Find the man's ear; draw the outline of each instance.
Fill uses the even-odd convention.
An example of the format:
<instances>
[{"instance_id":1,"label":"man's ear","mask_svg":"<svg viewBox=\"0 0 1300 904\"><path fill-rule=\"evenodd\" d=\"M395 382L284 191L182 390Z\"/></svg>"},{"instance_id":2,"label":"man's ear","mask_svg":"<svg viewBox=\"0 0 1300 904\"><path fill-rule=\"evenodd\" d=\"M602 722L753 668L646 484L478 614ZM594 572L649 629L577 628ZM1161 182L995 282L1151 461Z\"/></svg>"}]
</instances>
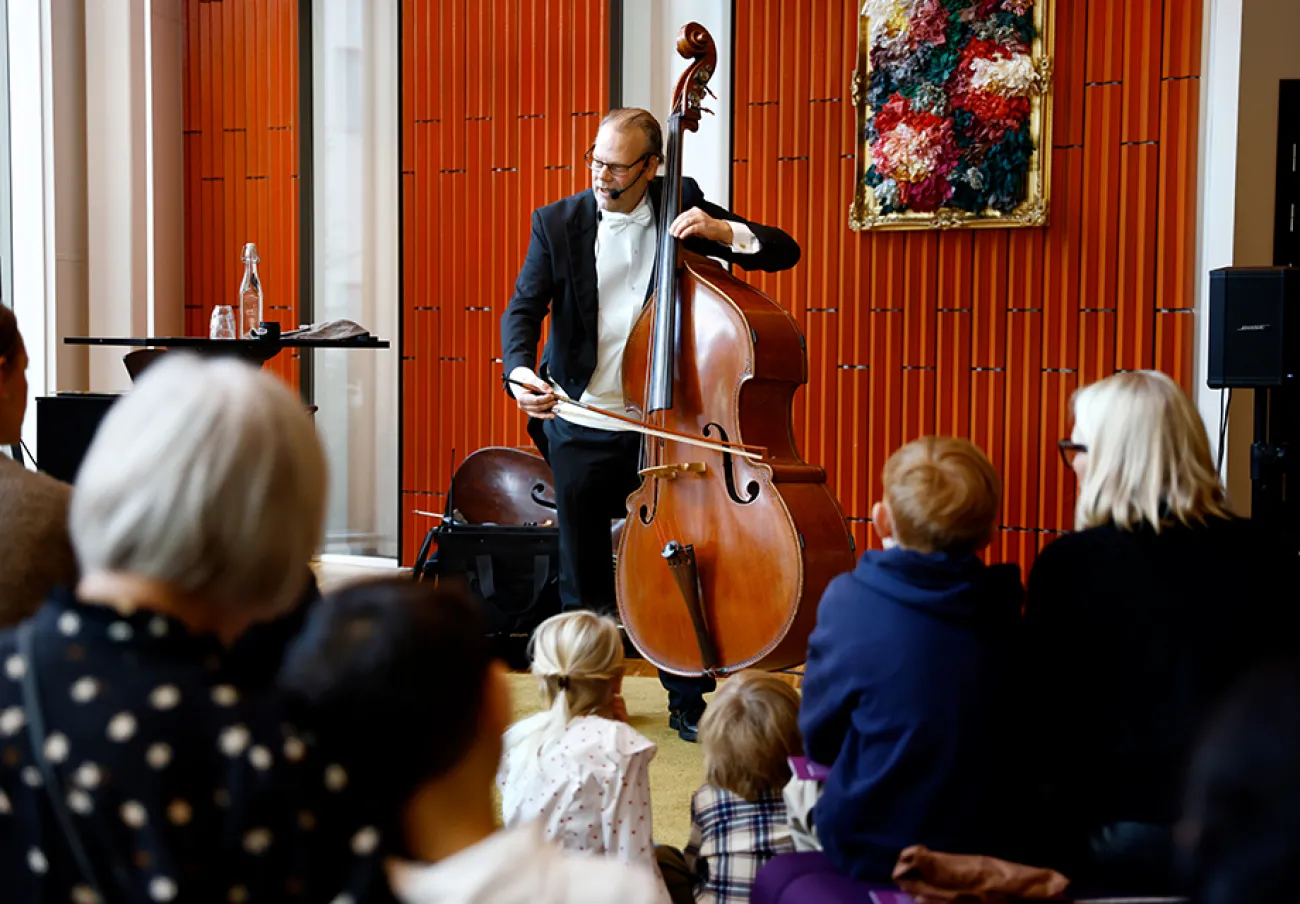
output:
<instances>
[{"instance_id":1,"label":"man's ear","mask_svg":"<svg viewBox=\"0 0 1300 904\"><path fill-rule=\"evenodd\" d=\"M882 540L892 539L893 533L893 526L888 509L882 501L878 501L871 508L871 520L874 531Z\"/></svg>"}]
</instances>

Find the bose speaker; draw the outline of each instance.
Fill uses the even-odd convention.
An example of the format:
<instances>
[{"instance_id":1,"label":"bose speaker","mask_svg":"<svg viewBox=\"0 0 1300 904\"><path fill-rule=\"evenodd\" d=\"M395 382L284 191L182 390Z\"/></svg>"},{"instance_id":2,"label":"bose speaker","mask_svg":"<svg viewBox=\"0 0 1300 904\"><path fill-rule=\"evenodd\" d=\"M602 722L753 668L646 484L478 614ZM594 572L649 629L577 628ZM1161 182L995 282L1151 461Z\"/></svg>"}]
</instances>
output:
<instances>
[{"instance_id":1,"label":"bose speaker","mask_svg":"<svg viewBox=\"0 0 1300 904\"><path fill-rule=\"evenodd\" d=\"M1224 268L1211 271L1207 383L1212 388L1239 387L1278 387L1294 385L1300 374L1300 268L1282 267Z\"/></svg>"}]
</instances>

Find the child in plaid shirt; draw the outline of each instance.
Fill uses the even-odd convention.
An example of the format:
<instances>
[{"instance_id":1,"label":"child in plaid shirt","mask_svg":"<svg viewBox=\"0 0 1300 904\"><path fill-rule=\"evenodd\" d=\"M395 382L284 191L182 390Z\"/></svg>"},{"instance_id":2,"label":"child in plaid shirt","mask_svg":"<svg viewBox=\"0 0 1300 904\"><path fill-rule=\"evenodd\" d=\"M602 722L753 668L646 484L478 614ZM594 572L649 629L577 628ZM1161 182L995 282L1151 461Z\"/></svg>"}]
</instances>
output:
<instances>
[{"instance_id":1,"label":"child in plaid shirt","mask_svg":"<svg viewBox=\"0 0 1300 904\"><path fill-rule=\"evenodd\" d=\"M703 717L699 731L705 757L706 783L692 796L692 835L683 857L691 879L696 904L742 904L749 901L751 887L759 868L776 854L794 852L782 791L791 776L789 758L803 753L798 725L799 695L789 684L771 673L747 669L725 680Z\"/></svg>"}]
</instances>

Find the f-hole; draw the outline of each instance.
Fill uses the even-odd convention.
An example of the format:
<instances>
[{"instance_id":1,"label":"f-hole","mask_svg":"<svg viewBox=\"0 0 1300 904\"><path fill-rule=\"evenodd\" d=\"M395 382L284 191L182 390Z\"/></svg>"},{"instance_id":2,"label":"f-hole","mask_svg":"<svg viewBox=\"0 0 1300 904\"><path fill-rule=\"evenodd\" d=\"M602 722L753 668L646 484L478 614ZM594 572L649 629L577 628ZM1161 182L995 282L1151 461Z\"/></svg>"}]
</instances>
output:
<instances>
[{"instance_id":1,"label":"f-hole","mask_svg":"<svg viewBox=\"0 0 1300 904\"><path fill-rule=\"evenodd\" d=\"M557 510L557 503L544 497L548 488L546 484L542 482L538 482L532 487L530 495L535 504L550 510Z\"/></svg>"},{"instance_id":2,"label":"f-hole","mask_svg":"<svg viewBox=\"0 0 1300 904\"><path fill-rule=\"evenodd\" d=\"M744 489L749 498L742 498L737 489L736 484L733 455L728 452L723 452L723 466L725 482L728 494L732 500L738 504L745 505L752 503L757 499L760 491L759 482L751 480ZM710 423L703 429L703 436L707 438L713 438L712 431L716 430L718 439L725 443L730 441L725 429L716 423Z\"/></svg>"},{"instance_id":3,"label":"f-hole","mask_svg":"<svg viewBox=\"0 0 1300 904\"><path fill-rule=\"evenodd\" d=\"M657 478L652 478L654 482L651 491L651 500L650 504L642 504L637 511L637 515L641 523L648 526L653 523L657 515L658 500L659 492L659 484Z\"/></svg>"}]
</instances>

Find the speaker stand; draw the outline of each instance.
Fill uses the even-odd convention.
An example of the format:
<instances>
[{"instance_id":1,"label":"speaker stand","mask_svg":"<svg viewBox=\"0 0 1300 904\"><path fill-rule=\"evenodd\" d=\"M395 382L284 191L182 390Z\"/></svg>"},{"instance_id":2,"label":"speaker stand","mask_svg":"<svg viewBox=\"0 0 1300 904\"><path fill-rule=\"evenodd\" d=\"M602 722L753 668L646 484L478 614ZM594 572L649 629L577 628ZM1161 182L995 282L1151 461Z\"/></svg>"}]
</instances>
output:
<instances>
[{"instance_id":1,"label":"speaker stand","mask_svg":"<svg viewBox=\"0 0 1300 904\"><path fill-rule=\"evenodd\" d=\"M1269 528L1289 533L1300 529L1300 461L1300 390L1288 388L1255 388L1254 393L1254 441L1251 448L1252 520Z\"/></svg>"}]
</instances>

